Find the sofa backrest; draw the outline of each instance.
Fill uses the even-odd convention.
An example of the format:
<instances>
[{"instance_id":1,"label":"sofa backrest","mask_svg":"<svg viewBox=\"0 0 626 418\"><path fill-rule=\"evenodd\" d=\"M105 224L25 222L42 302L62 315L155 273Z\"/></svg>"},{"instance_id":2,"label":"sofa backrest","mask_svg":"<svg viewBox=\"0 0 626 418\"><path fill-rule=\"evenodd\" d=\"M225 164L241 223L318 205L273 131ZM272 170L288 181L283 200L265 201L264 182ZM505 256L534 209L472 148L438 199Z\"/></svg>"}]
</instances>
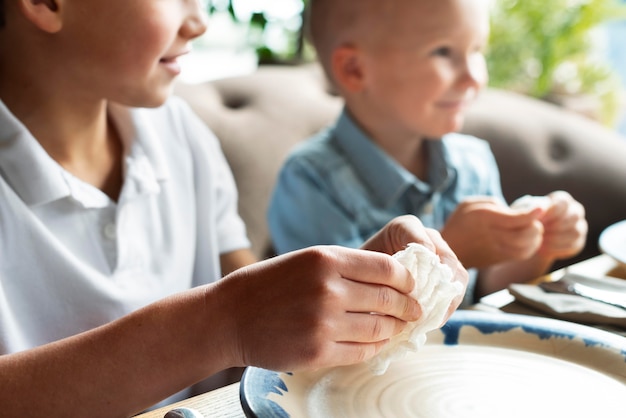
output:
<instances>
[{"instance_id":1,"label":"sofa backrest","mask_svg":"<svg viewBox=\"0 0 626 418\"><path fill-rule=\"evenodd\" d=\"M501 171L503 191L509 201L525 194L542 195L558 189L567 190L586 207L590 229L587 246L577 260L598 254L597 240L601 231L610 224L626 218L626 140L615 132L581 116L547 103L514 93L488 89L470 109L463 132L485 139L490 143ZM238 188L240 213L246 224L254 253L260 257L272 255L271 242L266 221L266 213L269 197L282 162L293 146L334 121L342 107L342 100L332 93L317 65L296 67L261 67L254 74L217 80L195 85L177 85L177 94L184 98L217 135L233 171Z\"/></svg>"}]
</instances>

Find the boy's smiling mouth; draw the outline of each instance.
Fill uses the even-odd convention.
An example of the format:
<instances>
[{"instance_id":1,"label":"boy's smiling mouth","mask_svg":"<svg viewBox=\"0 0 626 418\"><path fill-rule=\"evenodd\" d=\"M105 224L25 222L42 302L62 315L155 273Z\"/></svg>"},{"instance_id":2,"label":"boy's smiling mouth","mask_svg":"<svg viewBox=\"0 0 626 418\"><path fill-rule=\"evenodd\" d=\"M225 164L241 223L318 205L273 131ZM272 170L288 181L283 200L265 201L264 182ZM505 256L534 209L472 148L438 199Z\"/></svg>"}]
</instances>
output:
<instances>
[{"instance_id":1,"label":"boy's smiling mouth","mask_svg":"<svg viewBox=\"0 0 626 418\"><path fill-rule=\"evenodd\" d=\"M476 94L467 94L465 96L453 99L441 100L436 103L437 107L448 109L464 109L472 103L476 98Z\"/></svg>"},{"instance_id":2,"label":"boy's smiling mouth","mask_svg":"<svg viewBox=\"0 0 626 418\"><path fill-rule=\"evenodd\" d=\"M188 54L191 51L187 50L185 50L180 52L171 54L166 56L162 57L159 61L163 63L167 63L176 61L181 57Z\"/></svg>"},{"instance_id":3,"label":"boy's smiling mouth","mask_svg":"<svg viewBox=\"0 0 626 418\"><path fill-rule=\"evenodd\" d=\"M437 103L437 106L443 109L449 109L460 110L466 108L471 102L471 100L463 99L459 100L457 100L441 101Z\"/></svg>"},{"instance_id":4,"label":"boy's smiling mouth","mask_svg":"<svg viewBox=\"0 0 626 418\"><path fill-rule=\"evenodd\" d=\"M171 74L178 75L181 71L181 66L179 62L179 58L189 53L189 51L182 51L184 52L177 53L160 58L159 64L164 66Z\"/></svg>"}]
</instances>

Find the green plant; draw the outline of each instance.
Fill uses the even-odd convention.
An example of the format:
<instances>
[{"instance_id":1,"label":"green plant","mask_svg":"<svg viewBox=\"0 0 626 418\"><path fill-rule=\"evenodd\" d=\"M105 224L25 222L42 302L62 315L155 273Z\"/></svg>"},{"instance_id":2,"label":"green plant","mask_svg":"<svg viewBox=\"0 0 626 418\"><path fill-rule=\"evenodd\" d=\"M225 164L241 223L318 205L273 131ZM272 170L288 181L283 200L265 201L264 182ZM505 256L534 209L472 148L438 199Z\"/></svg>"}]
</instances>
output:
<instances>
[{"instance_id":1,"label":"green plant","mask_svg":"<svg viewBox=\"0 0 626 418\"><path fill-rule=\"evenodd\" d=\"M491 86L523 93L535 97L558 102L560 97L583 97L591 101L597 109L595 117L610 125L614 123L620 111L622 86L618 77L606 62L600 59L594 36L602 25L614 19L626 19L626 4L619 0L491 0L493 5L491 19L491 32L487 60ZM313 49L303 40L303 16L308 0L281 0L281 4L288 5L298 11L293 16L286 18L272 14L273 6L279 4L277 0L258 0L248 13L238 13L238 7L251 1L223 0L206 0L209 14L228 13L235 23L247 26L247 43L256 50L259 63L299 63L314 59ZM280 43L271 42L277 38L281 39Z\"/></svg>"},{"instance_id":2,"label":"green plant","mask_svg":"<svg viewBox=\"0 0 626 418\"><path fill-rule=\"evenodd\" d=\"M256 1L254 8L241 12L238 6L247 2L234 0L207 0L207 8L209 15L227 12L235 23L247 25L247 43L256 50L257 56L260 64L267 63L297 63L311 58L311 52L304 41L303 26L304 11L308 0L282 0L282 7L293 11L284 15L276 13L277 0Z\"/></svg>"},{"instance_id":3,"label":"green plant","mask_svg":"<svg viewBox=\"0 0 626 418\"><path fill-rule=\"evenodd\" d=\"M613 19L626 19L626 6L617 0L495 0L493 4L490 42L487 57L491 86L513 90L544 99L552 99L562 95L591 97L599 102L599 117L603 123L612 124L616 119L620 104L620 95L623 89L617 76L609 66L599 55L594 37L603 24Z\"/></svg>"}]
</instances>

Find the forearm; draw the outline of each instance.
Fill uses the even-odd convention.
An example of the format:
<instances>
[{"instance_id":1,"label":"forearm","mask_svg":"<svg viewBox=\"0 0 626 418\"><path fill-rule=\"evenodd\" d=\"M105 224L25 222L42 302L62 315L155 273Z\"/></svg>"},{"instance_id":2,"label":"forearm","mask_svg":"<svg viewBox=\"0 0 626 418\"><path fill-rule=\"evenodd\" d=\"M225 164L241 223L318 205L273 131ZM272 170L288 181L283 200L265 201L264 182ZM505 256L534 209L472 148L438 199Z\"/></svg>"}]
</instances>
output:
<instances>
[{"instance_id":1,"label":"forearm","mask_svg":"<svg viewBox=\"0 0 626 418\"><path fill-rule=\"evenodd\" d=\"M205 296L201 288L156 303L116 321L85 333L27 351L0 357L0 401L3 416L45 416L50 417L59 416L120 417L132 415L215 372L232 365L222 356L217 339L222 333L218 322L205 313Z\"/></svg>"}]
</instances>

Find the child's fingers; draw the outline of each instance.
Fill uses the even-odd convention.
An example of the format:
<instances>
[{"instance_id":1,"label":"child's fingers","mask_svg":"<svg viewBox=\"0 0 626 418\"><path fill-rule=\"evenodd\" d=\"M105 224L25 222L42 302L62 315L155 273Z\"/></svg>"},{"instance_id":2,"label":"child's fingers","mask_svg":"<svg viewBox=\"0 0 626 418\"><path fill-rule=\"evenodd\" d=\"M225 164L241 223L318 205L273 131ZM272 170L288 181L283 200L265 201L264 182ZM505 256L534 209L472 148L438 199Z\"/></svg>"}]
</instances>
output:
<instances>
[{"instance_id":1,"label":"child's fingers","mask_svg":"<svg viewBox=\"0 0 626 418\"><path fill-rule=\"evenodd\" d=\"M345 294L350 295L349 299L345 300L343 304L343 309L348 312L355 313L375 313L398 318L404 321L414 321L418 319L421 314L421 309L415 298L384 285L377 285L347 280L345 284Z\"/></svg>"}]
</instances>

